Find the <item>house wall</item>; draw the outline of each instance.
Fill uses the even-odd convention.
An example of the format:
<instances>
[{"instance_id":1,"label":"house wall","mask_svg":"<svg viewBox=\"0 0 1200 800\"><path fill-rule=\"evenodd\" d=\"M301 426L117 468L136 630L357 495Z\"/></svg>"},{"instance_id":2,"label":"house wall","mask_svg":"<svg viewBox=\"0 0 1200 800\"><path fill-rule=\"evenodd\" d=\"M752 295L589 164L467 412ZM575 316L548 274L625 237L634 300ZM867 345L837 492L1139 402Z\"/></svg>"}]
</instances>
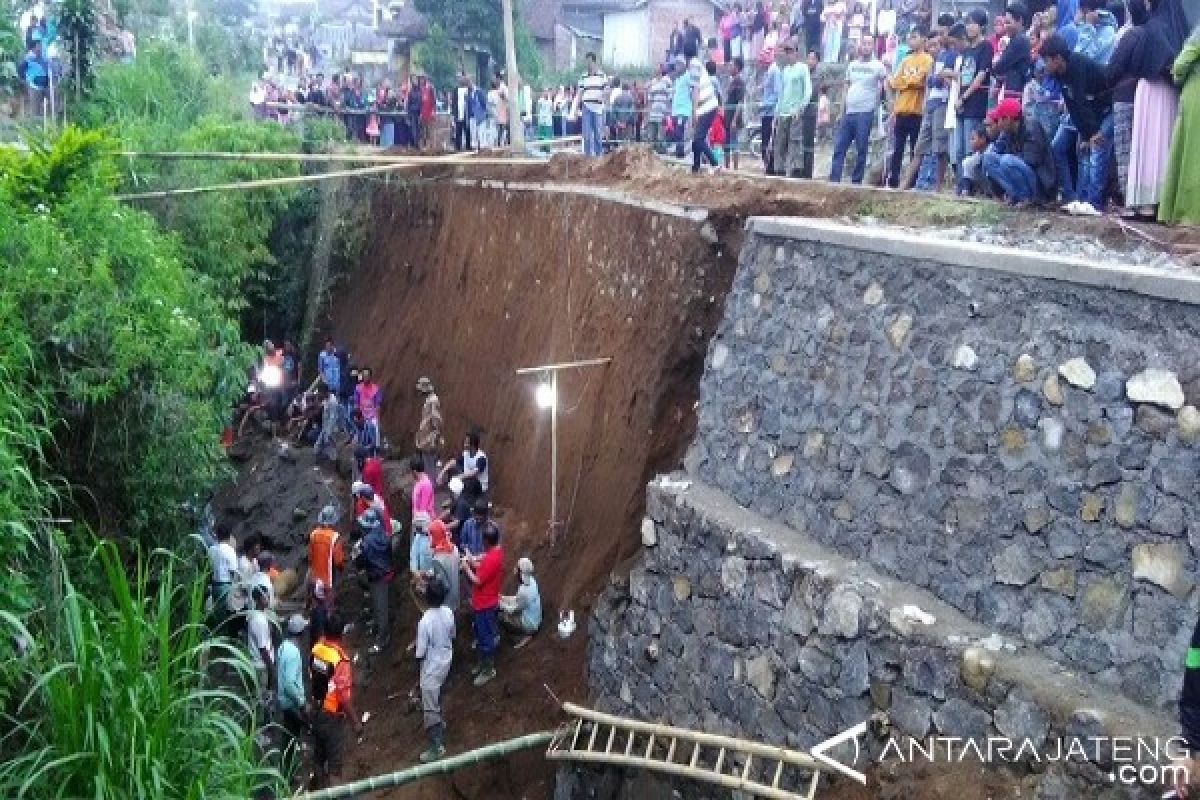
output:
<instances>
[{"instance_id":1,"label":"house wall","mask_svg":"<svg viewBox=\"0 0 1200 800\"><path fill-rule=\"evenodd\" d=\"M644 68L649 66L649 36L648 23L649 11L646 7L632 11L611 13L604 16L604 50L602 60L606 65L617 67L633 67Z\"/></svg>"},{"instance_id":2,"label":"house wall","mask_svg":"<svg viewBox=\"0 0 1200 800\"><path fill-rule=\"evenodd\" d=\"M714 18L714 5L708 0L651 0L648 8L649 50L650 64L656 64L665 59L672 31L677 23L686 18L691 20L703 33L705 40L716 35L716 24Z\"/></svg>"}]
</instances>

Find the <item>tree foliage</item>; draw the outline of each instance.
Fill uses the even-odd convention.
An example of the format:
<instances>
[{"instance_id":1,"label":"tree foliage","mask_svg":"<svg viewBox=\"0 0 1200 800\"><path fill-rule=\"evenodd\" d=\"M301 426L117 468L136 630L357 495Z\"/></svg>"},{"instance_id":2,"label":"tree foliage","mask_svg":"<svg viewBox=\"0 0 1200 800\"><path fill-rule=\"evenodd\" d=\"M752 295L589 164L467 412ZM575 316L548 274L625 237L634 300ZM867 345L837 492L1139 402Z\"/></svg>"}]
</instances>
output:
<instances>
[{"instance_id":1,"label":"tree foliage","mask_svg":"<svg viewBox=\"0 0 1200 800\"><path fill-rule=\"evenodd\" d=\"M439 26L455 43L481 45L494 54L503 53L503 39L501 23L501 0L414 0L417 10L426 15L431 23Z\"/></svg>"},{"instance_id":2,"label":"tree foliage","mask_svg":"<svg viewBox=\"0 0 1200 800\"><path fill-rule=\"evenodd\" d=\"M454 86L456 74L461 67L460 62L455 58L451 41L445 29L437 22L430 24L426 39L415 46L414 58L418 65L436 86L444 89Z\"/></svg>"},{"instance_id":3,"label":"tree foliage","mask_svg":"<svg viewBox=\"0 0 1200 800\"><path fill-rule=\"evenodd\" d=\"M93 0L63 0L59 13L58 35L69 56L72 87L78 92L85 92L91 89L94 76L94 62L98 41L97 16Z\"/></svg>"}]
</instances>

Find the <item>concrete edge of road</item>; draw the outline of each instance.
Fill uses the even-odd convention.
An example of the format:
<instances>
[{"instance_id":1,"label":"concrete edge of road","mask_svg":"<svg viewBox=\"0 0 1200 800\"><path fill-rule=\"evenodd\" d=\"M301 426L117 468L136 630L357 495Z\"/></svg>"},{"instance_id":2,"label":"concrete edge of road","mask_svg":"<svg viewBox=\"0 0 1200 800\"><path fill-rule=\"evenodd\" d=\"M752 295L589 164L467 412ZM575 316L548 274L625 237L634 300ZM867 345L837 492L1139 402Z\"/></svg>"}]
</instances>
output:
<instances>
[{"instance_id":1,"label":"concrete edge of road","mask_svg":"<svg viewBox=\"0 0 1200 800\"><path fill-rule=\"evenodd\" d=\"M911 232L883 227L853 226L820 219L787 217L754 217L747 220L747 230L759 235L836 245L853 249L1001 273L1063 281L1096 288L1113 289L1200 306L1200 276L1184 270L1102 263L1072 256L1050 255L1028 250L925 236Z\"/></svg>"},{"instance_id":2,"label":"concrete edge of road","mask_svg":"<svg viewBox=\"0 0 1200 800\"><path fill-rule=\"evenodd\" d=\"M555 193L583 196L619 203L652 212L687 219L697 223L707 220L708 214L706 209L673 204L640 197L630 193L603 187L580 184L571 184L544 182L526 182L497 179L483 179L455 178L454 185L510 191Z\"/></svg>"}]
</instances>

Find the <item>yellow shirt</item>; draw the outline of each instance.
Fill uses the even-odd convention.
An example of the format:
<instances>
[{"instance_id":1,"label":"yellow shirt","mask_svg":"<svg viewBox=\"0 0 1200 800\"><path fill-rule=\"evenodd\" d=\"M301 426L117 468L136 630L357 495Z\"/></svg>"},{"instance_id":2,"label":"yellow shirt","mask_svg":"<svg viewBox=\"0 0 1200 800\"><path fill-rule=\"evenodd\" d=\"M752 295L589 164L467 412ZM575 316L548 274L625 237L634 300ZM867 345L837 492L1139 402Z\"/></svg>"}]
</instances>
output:
<instances>
[{"instance_id":1,"label":"yellow shirt","mask_svg":"<svg viewBox=\"0 0 1200 800\"><path fill-rule=\"evenodd\" d=\"M927 79L933 64L933 58L926 52L908 54L901 62L900 66L889 80L889 84L897 93L894 110L896 114L922 114Z\"/></svg>"}]
</instances>

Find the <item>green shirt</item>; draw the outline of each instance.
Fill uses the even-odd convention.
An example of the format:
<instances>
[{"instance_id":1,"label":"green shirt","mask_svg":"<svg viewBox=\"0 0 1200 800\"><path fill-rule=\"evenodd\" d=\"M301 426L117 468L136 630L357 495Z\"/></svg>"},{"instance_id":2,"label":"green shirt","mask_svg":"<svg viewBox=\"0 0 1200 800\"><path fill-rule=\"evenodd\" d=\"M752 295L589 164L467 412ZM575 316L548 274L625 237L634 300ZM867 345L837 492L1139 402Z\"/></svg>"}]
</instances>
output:
<instances>
[{"instance_id":1,"label":"green shirt","mask_svg":"<svg viewBox=\"0 0 1200 800\"><path fill-rule=\"evenodd\" d=\"M293 640L287 639L280 646L277 652L277 702L280 710L298 711L304 707L305 697L301 653Z\"/></svg>"},{"instance_id":2,"label":"green shirt","mask_svg":"<svg viewBox=\"0 0 1200 800\"><path fill-rule=\"evenodd\" d=\"M792 116L798 114L808 103L812 93L812 84L807 64L798 62L782 68L782 89L776 112L777 116Z\"/></svg>"}]
</instances>

